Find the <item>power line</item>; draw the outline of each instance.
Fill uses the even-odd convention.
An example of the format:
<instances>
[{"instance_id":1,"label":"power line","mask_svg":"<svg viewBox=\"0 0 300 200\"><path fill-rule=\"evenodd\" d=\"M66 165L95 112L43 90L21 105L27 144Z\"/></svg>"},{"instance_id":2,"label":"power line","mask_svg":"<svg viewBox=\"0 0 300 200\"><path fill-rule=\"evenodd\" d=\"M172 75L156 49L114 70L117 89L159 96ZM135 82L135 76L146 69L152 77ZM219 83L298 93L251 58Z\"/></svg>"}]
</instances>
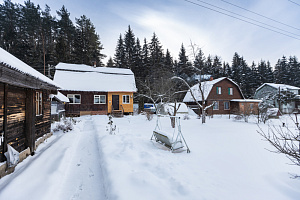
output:
<instances>
[{"instance_id":1,"label":"power line","mask_svg":"<svg viewBox=\"0 0 300 200\"><path fill-rule=\"evenodd\" d=\"M222 1L226 3L239 8L249 12L255 14L259 16L267 19L285 26L298 30L300 30L300 28L295 27L279 21L273 19L258 13L252 11L237 5L224 0L219 0ZM299 3L298 5L300 6ZM294 1L293 3L295 3Z\"/></svg>"},{"instance_id":2,"label":"power line","mask_svg":"<svg viewBox=\"0 0 300 200\"><path fill-rule=\"evenodd\" d=\"M296 2L289 0L287 1L289 1L299 6L300 6L300 4Z\"/></svg>"},{"instance_id":3,"label":"power line","mask_svg":"<svg viewBox=\"0 0 300 200\"><path fill-rule=\"evenodd\" d=\"M197 6L205 8L218 13L234 18L239 20L256 26L261 28L275 32L279 34L284 35L291 38L298 40L300 40L299 38L283 33L267 27L251 22L240 18L223 12L208 7L191 1L187 0L182 0L192 4L197 5Z\"/></svg>"},{"instance_id":4,"label":"power line","mask_svg":"<svg viewBox=\"0 0 300 200\"><path fill-rule=\"evenodd\" d=\"M219 9L232 14L236 15L240 17L242 17L249 20L256 22L269 27L282 31L295 36L300 36L300 35L290 32L274 26L267 24L251 18L247 17L244 16L231 11L225 9L214 5L201 0L197 0L197 1L208 5Z\"/></svg>"}]
</instances>

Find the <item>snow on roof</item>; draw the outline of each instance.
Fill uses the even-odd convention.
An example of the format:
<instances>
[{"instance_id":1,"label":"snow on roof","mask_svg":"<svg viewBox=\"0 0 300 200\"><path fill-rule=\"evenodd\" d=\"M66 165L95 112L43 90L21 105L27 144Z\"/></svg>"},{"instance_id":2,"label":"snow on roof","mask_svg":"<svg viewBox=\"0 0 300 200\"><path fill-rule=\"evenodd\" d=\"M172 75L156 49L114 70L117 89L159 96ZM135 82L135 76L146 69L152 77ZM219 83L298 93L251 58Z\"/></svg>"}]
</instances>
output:
<instances>
[{"instance_id":1,"label":"snow on roof","mask_svg":"<svg viewBox=\"0 0 300 200\"><path fill-rule=\"evenodd\" d=\"M263 100L255 99L233 99L229 101L238 102L255 102L253 103L257 102L258 102L258 103L262 101Z\"/></svg>"},{"instance_id":2,"label":"snow on roof","mask_svg":"<svg viewBox=\"0 0 300 200\"><path fill-rule=\"evenodd\" d=\"M56 97L59 101L64 102L69 102L69 98L68 98L60 92L58 92L56 96L55 94L54 97Z\"/></svg>"},{"instance_id":3,"label":"snow on roof","mask_svg":"<svg viewBox=\"0 0 300 200\"><path fill-rule=\"evenodd\" d=\"M77 91L92 91L115 92L125 91L128 92L135 92L137 91L133 72L129 69L119 68L97 67L96 68L91 66L80 64L73 64L59 63L56 67L56 71L54 77L54 81L62 86L62 90Z\"/></svg>"},{"instance_id":4,"label":"snow on roof","mask_svg":"<svg viewBox=\"0 0 300 200\"><path fill-rule=\"evenodd\" d=\"M239 89L241 91L238 85L232 80L226 77L220 77L222 78L215 79L211 81L207 81L201 82L201 87L203 88L204 94L204 99L206 100L212 89L215 84L225 79L227 79L236 85ZM199 83L191 87L191 89L197 101L202 101L202 97L201 93L199 89ZM191 91L188 91L185 96L183 100L183 102L194 102L194 100L190 92ZM242 92L241 93L242 95Z\"/></svg>"},{"instance_id":5,"label":"snow on roof","mask_svg":"<svg viewBox=\"0 0 300 200\"><path fill-rule=\"evenodd\" d=\"M265 83L258 88L255 90L257 91L259 90L266 85L270 86L277 89L281 88L279 89L283 90L300 90L300 88L298 87L293 86L284 84L267 83L266 83Z\"/></svg>"},{"instance_id":6,"label":"snow on roof","mask_svg":"<svg viewBox=\"0 0 300 200\"><path fill-rule=\"evenodd\" d=\"M186 104L184 103L176 103L177 113L188 113L188 108ZM175 103L168 103L164 105L164 111L165 113L169 113L173 114L174 113L174 109Z\"/></svg>"},{"instance_id":7,"label":"snow on roof","mask_svg":"<svg viewBox=\"0 0 300 200\"><path fill-rule=\"evenodd\" d=\"M59 88L61 87L56 83L50 79L34 69L8 52L1 48L0 49L0 62L7 64L8 66L9 67L22 73L27 74L47 83L55 86Z\"/></svg>"}]
</instances>

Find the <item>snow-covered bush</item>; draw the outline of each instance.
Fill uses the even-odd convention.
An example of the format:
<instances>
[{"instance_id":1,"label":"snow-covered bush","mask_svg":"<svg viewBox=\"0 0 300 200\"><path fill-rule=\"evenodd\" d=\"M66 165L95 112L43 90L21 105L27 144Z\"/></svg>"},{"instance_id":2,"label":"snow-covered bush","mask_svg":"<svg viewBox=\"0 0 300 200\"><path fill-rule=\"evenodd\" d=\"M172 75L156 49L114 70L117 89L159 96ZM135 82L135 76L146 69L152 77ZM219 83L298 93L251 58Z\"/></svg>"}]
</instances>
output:
<instances>
[{"instance_id":1,"label":"snow-covered bush","mask_svg":"<svg viewBox=\"0 0 300 200\"><path fill-rule=\"evenodd\" d=\"M190 120L190 116L187 114L186 114L183 116L183 120Z\"/></svg>"},{"instance_id":2,"label":"snow-covered bush","mask_svg":"<svg viewBox=\"0 0 300 200\"><path fill-rule=\"evenodd\" d=\"M77 122L78 121L73 118L68 118L64 117L56 126L53 130L55 132L62 130L64 133L72 130L73 128L73 124L75 125Z\"/></svg>"},{"instance_id":3,"label":"snow-covered bush","mask_svg":"<svg viewBox=\"0 0 300 200\"><path fill-rule=\"evenodd\" d=\"M116 126L117 125L113 124L112 116L110 114L109 116L109 120L108 125L110 125L106 127L106 131L109 131L110 134L115 134Z\"/></svg>"},{"instance_id":4,"label":"snow-covered bush","mask_svg":"<svg viewBox=\"0 0 300 200\"><path fill-rule=\"evenodd\" d=\"M151 121L153 118L153 113L152 113L148 111L146 111L145 114L148 121Z\"/></svg>"}]
</instances>

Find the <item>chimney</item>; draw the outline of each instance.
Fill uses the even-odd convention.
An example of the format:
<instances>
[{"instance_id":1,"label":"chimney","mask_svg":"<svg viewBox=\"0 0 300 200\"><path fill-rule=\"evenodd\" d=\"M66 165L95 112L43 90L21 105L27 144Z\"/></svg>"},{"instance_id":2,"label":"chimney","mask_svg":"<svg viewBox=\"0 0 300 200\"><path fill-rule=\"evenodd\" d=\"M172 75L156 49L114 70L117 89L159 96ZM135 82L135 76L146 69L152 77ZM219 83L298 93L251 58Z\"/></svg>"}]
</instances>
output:
<instances>
[{"instance_id":1,"label":"chimney","mask_svg":"<svg viewBox=\"0 0 300 200\"><path fill-rule=\"evenodd\" d=\"M214 80L213 79L213 76L211 76L209 80L210 81Z\"/></svg>"},{"instance_id":2,"label":"chimney","mask_svg":"<svg viewBox=\"0 0 300 200\"><path fill-rule=\"evenodd\" d=\"M96 68L97 67L96 64L96 60L94 63L94 66L92 67Z\"/></svg>"}]
</instances>

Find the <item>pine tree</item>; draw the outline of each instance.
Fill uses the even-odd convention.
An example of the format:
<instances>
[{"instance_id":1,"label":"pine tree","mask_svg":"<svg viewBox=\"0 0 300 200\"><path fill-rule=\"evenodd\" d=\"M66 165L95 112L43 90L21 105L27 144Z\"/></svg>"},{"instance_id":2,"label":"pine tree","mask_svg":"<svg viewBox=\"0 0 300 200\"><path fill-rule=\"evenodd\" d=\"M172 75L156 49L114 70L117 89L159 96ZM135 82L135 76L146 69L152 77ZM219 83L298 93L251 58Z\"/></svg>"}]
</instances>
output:
<instances>
[{"instance_id":1,"label":"pine tree","mask_svg":"<svg viewBox=\"0 0 300 200\"><path fill-rule=\"evenodd\" d=\"M193 74L192 68L190 63L186 54L186 51L183 45L184 44L182 44L180 49L178 61L177 67L178 67L179 76L186 80L188 80Z\"/></svg>"},{"instance_id":2,"label":"pine tree","mask_svg":"<svg viewBox=\"0 0 300 200\"><path fill-rule=\"evenodd\" d=\"M205 57L203 52L200 48L195 58L194 63L193 63L195 67L199 69L201 72L202 70L202 74L204 73L205 63Z\"/></svg>"},{"instance_id":3,"label":"pine tree","mask_svg":"<svg viewBox=\"0 0 300 200\"><path fill-rule=\"evenodd\" d=\"M21 45L17 44L21 41L18 40L18 31L19 19L18 15L20 11L19 7L15 4L13 3L9 0L4 0L3 6L1 3L0 6L0 44L2 48L20 58L22 54L17 50Z\"/></svg>"},{"instance_id":4,"label":"pine tree","mask_svg":"<svg viewBox=\"0 0 300 200\"><path fill-rule=\"evenodd\" d=\"M73 58L72 55L73 46L75 35L75 27L72 22L70 18L70 14L64 6L57 12L57 13L60 18L58 21L57 39L56 48L56 53L58 62L72 63Z\"/></svg>"},{"instance_id":5,"label":"pine tree","mask_svg":"<svg viewBox=\"0 0 300 200\"><path fill-rule=\"evenodd\" d=\"M117 42L116 50L115 51L114 60L116 67L121 68L125 68L126 64L125 66L125 56L124 43L122 37L121 33Z\"/></svg>"},{"instance_id":6,"label":"pine tree","mask_svg":"<svg viewBox=\"0 0 300 200\"><path fill-rule=\"evenodd\" d=\"M229 64L224 62L223 65L223 76L226 77L231 78L231 74L232 74L231 68Z\"/></svg>"},{"instance_id":7,"label":"pine tree","mask_svg":"<svg viewBox=\"0 0 300 200\"><path fill-rule=\"evenodd\" d=\"M84 15L77 19L76 17L76 35L73 46L73 61L74 63L90 65L103 66L101 59L105 57L101 52L103 48L100 42L99 37L95 31L95 28L91 21Z\"/></svg>"},{"instance_id":8,"label":"pine tree","mask_svg":"<svg viewBox=\"0 0 300 200\"><path fill-rule=\"evenodd\" d=\"M163 59L164 55L163 54L163 50L159 40L155 33L154 32L150 43L149 46L150 57L149 58L150 70L150 74L152 81L159 80L161 76L160 73L160 72L162 69L163 63Z\"/></svg>"},{"instance_id":9,"label":"pine tree","mask_svg":"<svg viewBox=\"0 0 300 200\"><path fill-rule=\"evenodd\" d=\"M215 56L213 60L212 69L212 74L214 78L220 78L222 75L222 65L221 58L217 56Z\"/></svg>"},{"instance_id":10,"label":"pine tree","mask_svg":"<svg viewBox=\"0 0 300 200\"><path fill-rule=\"evenodd\" d=\"M267 61L267 65L266 78L266 82L269 83L273 83L274 81L274 76L273 71L271 65L269 61Z\"/></svg>"},{"instance_id":11,"label":"pine tree","mask_svg":"<svg viewBox=\"0 0 300 200\"><path fill-rule=\"evenodd\" d=\"M110 68L115 67L115 64L111 56L108 60L108 61L106 65L106 67L112 67Z\"/></svg>"},{"instance_id":12,"label":"pine tree","mask_svg":"<svg viewBox=\"0 0 300 200\"><path fill-rule=\"evenodd\" d=\"M133 53L132 62L132 66L131 68L136 77L137 77L141 78L143 75L143 71L142 56L142 47L141 47L139 38L137 38L135 44Z\"/></svg>"},{"instance_id":13,"label":"pine tree","mask_svg":"<svg viewBox=\"0 0 300 200\"><path fill-rule=\"evenodd\" d=\"M290 79L289 84L295 86L299 86L300 84L300 79L299 74L300 76L299 70L300 72L299 68L299 64L297 59L294 55L294 57L290 56L289 59L289 63L288 63L290 71L289 75L290 77Z\"/></svg>"},{"instance_id":14,"label":"pine tree","mask_svg":"<svg viewBox=\"0 0 300 200\"><path fill-rule=\"evenodd\" d=\"M213 69L212 64L213 66L213 61L211 55L208 55L208 56L205 62L204 74L213 75Z\"/></svg>"},{"instance_id":15,"label":"pine tree","mask_svg":"<svg viewBox=\"0 0 300 200\"><path fill-rule=\"evenodd\" d=\"M232 73L230 77L232 79L239 84L240 84L242 80L241 75L242 74L241 69L241 60L242 60L240 56L236 53L235 53L233 57L231 69L232 71Z\"/></svg>"},{"instance_id":16,"label":"pine tree","mask_svg":"<svg viewBox=\"0 0 300 200\"><path fill-rule=\"evenodd\" d=\"M141 61L142 63L143 73L141 73L141 78L144 80L150 73L150 56L148 44L146 38L144 40L143 48L142 46L141 58L142 60Z\"/></svg>"},{"instance_id":17,"label":"pine tree","mask_svg":"<svg viewBox=\"0 0 300 200\"><path fill-rule=\"evenodd\" d=\"M133 32L130 26L128 26L128 30L125 34L124 41L125 61L125 68L127 68L132 69L134 66L134 61L133 59L135 51L135 37Z\"/></svg>"},{"instance_id":18,"label":"pine tree","mask_svg":"<svg viewBox=\"0 0 300 200\"><path fill-rule=\"evenodd\" d=\"M47 4L45 8L45 9L46 10L42 11L41 22L41 33L43 61L44 66L47 74L48 69L49 65L53 66L57 64L57 59L55 53L55 37L54 33L57 27L57 24L55 20L51 15L50 13L51 9Z\"/></svg>"}]
</instances>

